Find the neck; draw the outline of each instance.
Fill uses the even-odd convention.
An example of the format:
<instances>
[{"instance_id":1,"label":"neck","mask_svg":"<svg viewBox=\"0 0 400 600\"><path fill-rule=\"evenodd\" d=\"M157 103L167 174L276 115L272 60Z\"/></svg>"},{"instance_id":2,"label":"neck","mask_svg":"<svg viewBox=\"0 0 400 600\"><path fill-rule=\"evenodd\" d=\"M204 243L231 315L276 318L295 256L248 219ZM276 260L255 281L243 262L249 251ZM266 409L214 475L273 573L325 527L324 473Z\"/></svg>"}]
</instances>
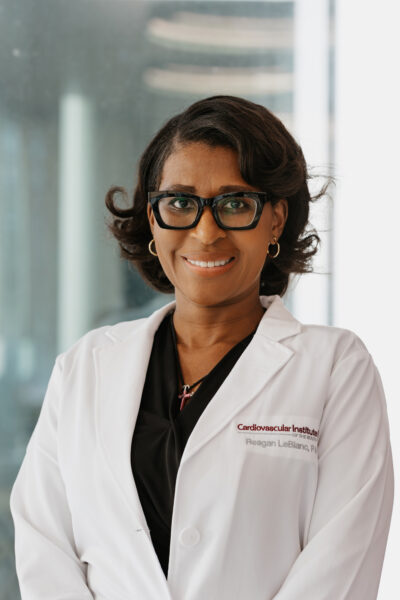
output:
<instances>
[{"instance_id":1,"label":"neck","mask_svg":"<svg viewBox=\"0 0 400 600\"><path fill-rule=\"evenodd\" d=\"M198 304L176 292L176 305L173 317L173 322L176 334L177 343L182 347L189 350L199 350L208 348L215 345L233 345L251 333L258 325L265 311L260 302L257 290L257 295L253 294L242 298L228 300L219 304Z\"/></svg>"}]
</instances>

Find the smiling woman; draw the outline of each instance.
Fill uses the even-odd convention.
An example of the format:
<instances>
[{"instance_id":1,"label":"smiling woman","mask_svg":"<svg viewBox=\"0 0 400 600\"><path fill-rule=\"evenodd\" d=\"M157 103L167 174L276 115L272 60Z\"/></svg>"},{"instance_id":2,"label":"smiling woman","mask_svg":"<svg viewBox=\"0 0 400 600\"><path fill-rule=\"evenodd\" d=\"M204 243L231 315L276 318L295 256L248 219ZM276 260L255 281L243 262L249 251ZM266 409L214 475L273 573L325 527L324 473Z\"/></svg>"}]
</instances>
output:
<instances>
[{"instance_id":1,"label":"smiling woman","mask_svg":"<svg viewBox=\"0 0 400 600\"><path fill-rule=\"evenodd\" d=\"M280 121L262 106L232 96L218 96L199 101L168 121L149 144L140 161L133 206L125 211L114 206L115 187L107 193L106 203L115 218L109 226L121 245L121 254L136 265L148 283L160 291L175 291L175 299L146 317L93 329L57 358L39 420L12 491L10 506L15 523L16 559L23 600L65 598L169 600L178 599L296 600L302 598L336 600L376 600L394 497L394 477L385 396L379 373L363 341L349 329L299 322L281 301L291 273L307 270L319 236L305 233L311 199L307 185L308 176L302 151Z\"/></svg>"}]
</instances>

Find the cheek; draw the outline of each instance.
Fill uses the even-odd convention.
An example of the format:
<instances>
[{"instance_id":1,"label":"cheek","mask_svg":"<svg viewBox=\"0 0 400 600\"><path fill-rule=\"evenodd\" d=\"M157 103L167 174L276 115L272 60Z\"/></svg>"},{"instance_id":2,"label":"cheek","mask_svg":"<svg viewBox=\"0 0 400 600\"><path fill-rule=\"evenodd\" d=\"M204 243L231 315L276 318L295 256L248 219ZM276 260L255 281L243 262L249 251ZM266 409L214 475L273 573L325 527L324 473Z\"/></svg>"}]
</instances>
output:
<instances>
[{"instance_id":1,"label":"cheek","mask_svg":"<svg viewBox=\"0 0 400 600\"><path fill-rule=\"evenodd\" d=\"M254 247L251 255L249 259L249 264L248 268L250 272L254 275L260 273L264 266L267 256L267 248L262 244Z\"/></svg>"},{"instance_id":2,"label":"cheek","mask_svg":"<svg viewBox=\"0 0 400 600\"><path fill-rule=\"evenodd\" d=\"M167 276L172 276L174 271L181 260L183 260L180 255L179 248L184 248L184 241L172 234L172 232L158 227L157 235L159 259L162 266Z\"/></svg>"},{"instance_id":3,"label":"cheek","mask_svg":"<svg viewBox=\"0 0 400 600\"><path fill-rule=\"evenodd\" d=\"M268 243L267 240L267 234L262 232L256 234L253 231L253 235L246 237L246 240L242 240L237 246L250 264L250 269L253 265L255 269L263 265L267 256Z\"/></svg>"}]
</instances>

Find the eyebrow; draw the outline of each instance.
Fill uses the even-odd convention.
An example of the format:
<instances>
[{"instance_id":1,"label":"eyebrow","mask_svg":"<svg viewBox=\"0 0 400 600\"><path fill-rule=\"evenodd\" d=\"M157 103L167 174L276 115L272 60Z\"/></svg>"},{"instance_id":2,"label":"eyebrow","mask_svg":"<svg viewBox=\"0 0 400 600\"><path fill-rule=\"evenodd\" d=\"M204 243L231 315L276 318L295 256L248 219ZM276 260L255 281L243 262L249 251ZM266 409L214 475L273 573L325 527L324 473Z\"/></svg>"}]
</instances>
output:
<instances>
[{"instance_id":1,"label":"eyebrow","mask_svg":"<svg viewBox=\"0 0 400 600\"><path fill-rule=\"evenodd\" d=\"M238 191L254 191L250 188L245 185L225 185L220 187L218 191L221 193L224 193ZM195 194L195 187L187 185L181 184L172 184L165 189L172 191L184 191Z\"/></svg>"}]
</instances>

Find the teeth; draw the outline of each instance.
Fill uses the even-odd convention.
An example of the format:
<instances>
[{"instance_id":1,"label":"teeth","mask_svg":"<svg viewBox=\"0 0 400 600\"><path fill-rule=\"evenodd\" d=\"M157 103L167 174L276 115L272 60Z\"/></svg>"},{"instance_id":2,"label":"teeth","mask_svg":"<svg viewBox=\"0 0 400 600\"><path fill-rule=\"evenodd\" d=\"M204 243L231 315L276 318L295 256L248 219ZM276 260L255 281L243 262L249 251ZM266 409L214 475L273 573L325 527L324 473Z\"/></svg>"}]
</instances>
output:
<instances>
[{"instance_id":1,"label":"teeth","mask_svg":"<svg viewBox=\"0 0 400 600\"><path fill-rule=\"evenodd\" d=\"M210 267L221 266L226 264L231 260L229 259L225 260L227 261L210 261L206 262L202 261L195 261L188 259L187 259L191 264L196 265L201 267L205 267L209 268Z\"/></svg>"}]
</instances>

